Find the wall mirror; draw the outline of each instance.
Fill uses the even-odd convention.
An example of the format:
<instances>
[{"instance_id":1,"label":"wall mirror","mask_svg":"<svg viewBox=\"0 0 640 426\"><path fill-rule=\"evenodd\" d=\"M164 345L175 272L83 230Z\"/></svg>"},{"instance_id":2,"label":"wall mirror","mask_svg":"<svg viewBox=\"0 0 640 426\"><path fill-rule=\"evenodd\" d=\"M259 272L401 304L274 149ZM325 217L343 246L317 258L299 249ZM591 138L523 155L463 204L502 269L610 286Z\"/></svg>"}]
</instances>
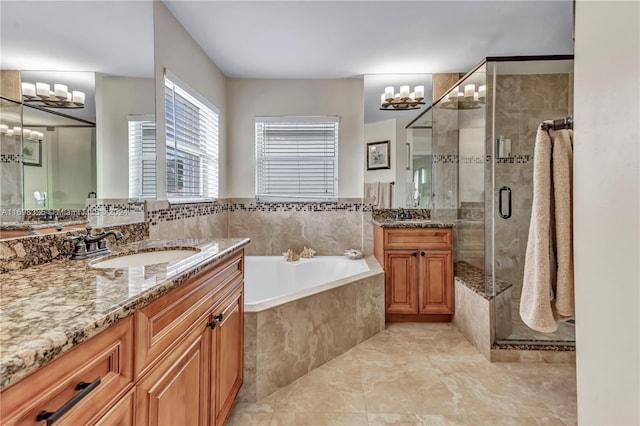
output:
<instances>
[{"instance_id":1,"label":"wall mirror","mask_svg":"<svg viewBox=\"0 0 640 426\"><path fill-rule=\"evenodd\" d=\"M3 156L0 206L3 212L0 222L20 221L19 209L74 209L97 203L128 205L128 153L129 121L136 116L155 116L154 74L153 5L151 1L131 2L96 1L92 2L55 2L3 2L0 25L2 86L0 141ZM67 85L69 90L83 91L85 95L85 107L77 109L39 108L18 104L4 97L7 92L19 93L13 100L22 101L21 82L43 82L49 84L53 92L55 83ZM127 223L144 220L141 207L130 217L119 213L116 223ZM73 20L73 34L59 22L67 22ZM98 225L110 224L107 218L93 218ZM36 137L25 138L24 129L36 132Z\"/></svg>"},{"instance_id":2,"label":"wall mirror","mask_svg":"<svg viewBox=\"0 0 640 426\"><path fill-rule=\"evenodd\" d=\"M391 189L391 205L384 206L373 203L378 208L431 208L431 122L422 122L409 129L405 127L432 103L432 74L377 74L364 76L365 120L365 144L389 139L391 154L390 168L383 170L369 170L363 165L365 186L364 193L366 198L375 191L376 184L384 186L392 182ZM416 85L424 88L423 98L424 105L418 105L418 109L396 110L381 110L381 98L387 87L394 87L394 92L399 93L401 86L409 86L410 91L415 91Z\"/></svg>"}]
</instances>

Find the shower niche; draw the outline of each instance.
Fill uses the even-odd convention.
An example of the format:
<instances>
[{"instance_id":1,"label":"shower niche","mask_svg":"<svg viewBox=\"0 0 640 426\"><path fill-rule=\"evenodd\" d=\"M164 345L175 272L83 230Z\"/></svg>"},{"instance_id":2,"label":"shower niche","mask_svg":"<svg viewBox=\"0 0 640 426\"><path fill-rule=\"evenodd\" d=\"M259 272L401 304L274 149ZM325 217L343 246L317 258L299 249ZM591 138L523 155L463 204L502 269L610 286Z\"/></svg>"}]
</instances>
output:
<instances>
[{"instance_id":1,"label":"shower niche","mask_svg":"<svg viewBox=\"0 0 640 426\"><path fill-rule=\"evenodd\" d=\"M454 254L456 283L465 282L469 291L486 301L486 330L478 331L478 325L470 326L468 332L476 335L469 339L482 340L483 352L489 357L492 349L504 345L551 345L571 347L575 341L574 324L562 321L555 333L541 333L530 329L520 320L519 306L533 195L533 159L536 131L541 121L571 116L573 108L573 57L569 55L524 57L487 57L407 126L408 132L420 132L428 126L430 133L431 191L430 204L432 219L454 220ZM459 294L456 286L456 301L465 297ZM463 319L465 312L455 312Z\"/></svg>"}]
</instances>

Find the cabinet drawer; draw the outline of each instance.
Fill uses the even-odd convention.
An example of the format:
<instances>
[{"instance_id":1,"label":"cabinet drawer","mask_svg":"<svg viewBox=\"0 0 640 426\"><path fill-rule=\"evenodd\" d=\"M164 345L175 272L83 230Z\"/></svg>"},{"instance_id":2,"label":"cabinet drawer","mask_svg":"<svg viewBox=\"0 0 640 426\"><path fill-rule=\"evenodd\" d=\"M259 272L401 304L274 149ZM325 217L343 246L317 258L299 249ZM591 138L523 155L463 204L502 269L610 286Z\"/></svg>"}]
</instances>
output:
<instances>
[{"instance_id":1,"label":"cabinet drawer","mask_svg":"<svg viewBox=\"0 0 640 426\"><path fill-rule=\"evenodd\" d=\"M385 249L416 249L420 248L431 249L443 249L452 247L452 229L448 228L431 228L427 229L384 229L384 245Z\"/></svg>"},{"instance_id":2,"label":"cabinet drawer","mask_svg":"<svg viewBox=\"0 0 640 426\"><path fill-rule=\"evenodd\" d=\"M44 424L36 419L41 412L55 412L75 396L85 391L86 396L69 409L55 424L76 425L93 423L102 416L107 409L132 387L133 370L132 366L133 350L133 315L119 321L109 328L4 390L0 397L3 425L25 425ZM99 377L101 382L91 390L75 390L79 382L93 383Z\"/></svg>"},{"instance_id":3,"label":"cabinet drawer","mask_svg":"<svg viewBox=\"0 0 640 426\"><path fill-rule=\"evenodd\" d=\"M243 276L242 252L217 265L213 268L192 279L161 298L136 312L136 333L137 339L135 359L135 377L139 378L168 350L194 325L196 321L210 310L214 299L218 297L227 290L227 285L237 282L242 282Z\"/></svg>"}]
</instances>

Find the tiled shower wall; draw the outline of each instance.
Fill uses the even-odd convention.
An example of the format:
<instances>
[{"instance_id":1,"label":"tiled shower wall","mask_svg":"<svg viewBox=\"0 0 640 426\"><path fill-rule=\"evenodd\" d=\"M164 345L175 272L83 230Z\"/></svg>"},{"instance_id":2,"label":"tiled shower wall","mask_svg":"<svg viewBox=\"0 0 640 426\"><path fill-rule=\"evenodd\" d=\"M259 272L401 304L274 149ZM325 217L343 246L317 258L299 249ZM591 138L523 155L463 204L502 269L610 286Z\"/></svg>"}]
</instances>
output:
<instances>
[{"instance_id":1,"label":"tiled shower wall","mask_svg":"<svg viewBox=\"0 0 640 426\"><path fill-rule=\"evenodd\" d=\"M363 203L362 199L341 199L336 202L317 203L307 202L300 203L258 202L253 198L220 200L213 203L169 205L165 202L157 201L147 202L147 221L150 225L150 238L171 239L176 238L239 237L250 237L252 242L245 249L246 255L278 255L290 248L297 252L301 251L305 245L317 251L317 255L342 255L346 249L353 248L362 250L367 254L373 253L373 243L371 219L372 205Z\"/></svg>"},{"instance_id":2,"label":"tiled shower wall","mask_svg":"<svg viewBox=\"0 0 640 426\"><path fill-rule=\"evenodd\" d=\"M521 291L533 195L533 159L536 132L540 123L545 120L563 118L571 113L572 105L572 74L559 74L511 75L497 75L496 96L496 138L502 136L511 139L511 156L504 158L498 158L495 168L496 191L503 186L510 186L512 193L512 217L505 220L500 217L496 207L495 218L495 230L496 276L513 284L512 293L514 298L519 299ZM488 206L492 201L492 193L488 191L487 196ZM487 178L491 183L491 171L488 167ZM491 121L486 128L491 129ZM488 130L488 143L491 136Z\"/></svg>"}]
</instances>

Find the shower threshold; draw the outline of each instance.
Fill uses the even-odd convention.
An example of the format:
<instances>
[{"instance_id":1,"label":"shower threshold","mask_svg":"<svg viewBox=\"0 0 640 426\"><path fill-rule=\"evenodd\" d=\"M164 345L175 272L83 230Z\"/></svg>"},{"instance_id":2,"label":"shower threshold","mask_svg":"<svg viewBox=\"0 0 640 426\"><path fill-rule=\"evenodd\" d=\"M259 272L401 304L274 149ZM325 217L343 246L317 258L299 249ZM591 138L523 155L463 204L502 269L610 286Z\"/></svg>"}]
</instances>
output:
<instances>
[{"instance_id":1,"label":"shower threshold","mask_svg":"<svg viewBox=\"0 0 640 426\"><path fill-rule=\"evenodd\" d=\"M520 345L533 346L544 346L549 347L553 346L560 347L575 347L575 341L549 340L505 340L497 339L494 345L501 346L516 346Z\"/></svg>"}]
</instances>

